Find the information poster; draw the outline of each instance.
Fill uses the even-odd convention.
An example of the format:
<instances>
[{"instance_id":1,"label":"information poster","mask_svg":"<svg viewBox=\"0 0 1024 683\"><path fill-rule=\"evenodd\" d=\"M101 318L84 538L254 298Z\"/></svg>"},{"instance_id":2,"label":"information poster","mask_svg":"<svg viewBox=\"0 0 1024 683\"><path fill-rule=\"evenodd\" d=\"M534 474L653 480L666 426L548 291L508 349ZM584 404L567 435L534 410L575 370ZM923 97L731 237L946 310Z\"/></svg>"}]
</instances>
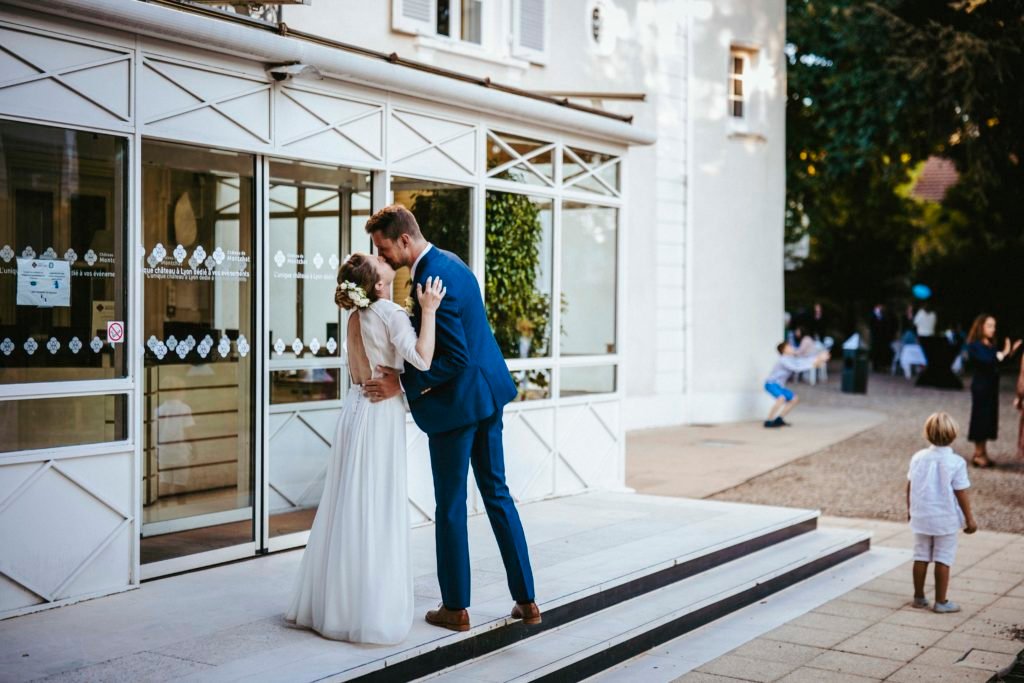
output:
<instances>
[{"instance_id":1,"label":"information poster","mask_svg":"<svg viewBox=\"0 0 1024 683\"><path fill-rule=\"evenodd\" d=\"M55 307L70 307L70 262L65 260L49 259L45 260L24 258L17 258L17 293L16 304L20 306Z\"/></svg>"}]
</instances>

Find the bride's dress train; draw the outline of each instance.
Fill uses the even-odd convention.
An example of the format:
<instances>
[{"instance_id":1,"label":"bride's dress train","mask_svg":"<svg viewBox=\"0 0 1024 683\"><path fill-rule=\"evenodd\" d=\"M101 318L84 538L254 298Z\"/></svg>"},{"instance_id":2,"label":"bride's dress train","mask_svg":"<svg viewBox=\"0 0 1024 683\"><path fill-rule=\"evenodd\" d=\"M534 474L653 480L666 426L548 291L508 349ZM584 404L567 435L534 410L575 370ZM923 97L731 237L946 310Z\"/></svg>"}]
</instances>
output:
<instances>
[{"instance_id":1,"label":"bride's dress train","mask_svg":"<svg viewBox=\"0 0 1024 683\"><path fill-rule=\"evenodd\" d=\"M365 643L392 644L404 641L412 624L414 604L412 567L410 558L406 468L405 409L401 395L375 404L365 397L359 384L350 388L336 429L334 451L328 467L323 495L313 523L286 619L313 629L327 638ZM416 336L406 312L391 301L381 299L359 312L362 342L370 368L381 366L401 368L403 359L418 367L426 365L415 351Z\"/></svg>"}]
</instances>

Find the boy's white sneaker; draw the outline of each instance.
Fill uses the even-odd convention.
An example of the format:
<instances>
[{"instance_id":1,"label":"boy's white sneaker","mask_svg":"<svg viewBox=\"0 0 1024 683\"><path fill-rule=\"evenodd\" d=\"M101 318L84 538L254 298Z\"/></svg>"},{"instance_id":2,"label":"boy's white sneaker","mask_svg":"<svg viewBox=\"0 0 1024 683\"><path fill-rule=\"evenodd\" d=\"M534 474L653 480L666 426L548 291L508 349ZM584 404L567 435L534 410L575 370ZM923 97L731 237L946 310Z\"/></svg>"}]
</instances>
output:
<instances>
[{"instance_id":1,"label":"boy's white sneaker","mask_svg":"<svg viewBox=\"0 0 1024 683\"><path fill-rule=\"evenodd\" d=\"M960 611L960 606L951 601L948 600L942 603L936 602L932 610L937 613L954 613Z\"/></svg>"},{"instance_id":2,"label":"boy's white sneaker","mask_svg":"<svg viewBox=\"0 0 1024 683\"><path fill-rule=\"evenodd\" d=\"M927 598L923 597L914 597L912 605L915 608L919 608L923 609L930 608L931 604Z\"/></svg>"}]
</instances>

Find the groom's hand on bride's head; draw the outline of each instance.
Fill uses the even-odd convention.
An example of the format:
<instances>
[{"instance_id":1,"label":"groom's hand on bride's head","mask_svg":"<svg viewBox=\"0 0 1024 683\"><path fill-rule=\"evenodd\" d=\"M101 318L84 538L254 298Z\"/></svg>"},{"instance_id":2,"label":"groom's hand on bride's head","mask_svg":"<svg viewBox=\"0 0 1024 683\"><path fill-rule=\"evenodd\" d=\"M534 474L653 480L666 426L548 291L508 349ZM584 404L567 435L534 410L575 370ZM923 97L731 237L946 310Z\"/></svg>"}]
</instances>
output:
<instances>
[{"instance_id":1,"label":"groom's hand on bride's head","mask_svg":"<svg viewBox=\"0 0 1024 683\"><path fill-rule=\"evenodd\" d=\"M371 402L377 402L389 399L401 393L402 389L399 380L398 372L396 369L377 365L376 371L381 374L381 377L372 379L364 383L363 388L364 395L368 397Z\"/></svg>"}]
</instances>

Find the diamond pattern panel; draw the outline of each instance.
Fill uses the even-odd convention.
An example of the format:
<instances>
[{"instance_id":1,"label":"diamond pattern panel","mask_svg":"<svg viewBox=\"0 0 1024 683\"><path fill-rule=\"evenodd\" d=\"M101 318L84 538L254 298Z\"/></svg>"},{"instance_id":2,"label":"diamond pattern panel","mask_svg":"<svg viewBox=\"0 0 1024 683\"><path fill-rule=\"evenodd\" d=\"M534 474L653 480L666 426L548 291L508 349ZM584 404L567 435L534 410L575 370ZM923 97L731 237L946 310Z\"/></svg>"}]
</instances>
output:
<instances>
[{"instance_id":1,"label":"diamond pattern panel","mask_svg":"<svg viewBox=\"0 0 1024 683\"><path fill-rule=\"evenodd\" d=\"M144 132L192 141L244 147L269 147L271 134L270 125L271 86L262 76L181 63L151 54L145 54L140 77L140 114Z\"/></svg>"},{"instance_id":2,"label":"diamond pattern panel","mask_svg":"<svg viewBox=\"0 0 1024 683\"><path fill-rule=\"evenodd\" d=\"M273 495L271 509L272 513L297 507L304 508L316 506L322 494L327 465L333 451L334 431L326 425L336 423L340 408L321 410L311 410L272 414L270 422L270 487Z\"/></svg>"},{"instance_id":3,"label":"diamond pattern panel","mask_svg":"<svg viewBox=\"0 0 1024 683\"><path fill-rule=\"evenodd\" d=\"M619 402L559 407L559 437L558 441L559 469L556 475L557 493L565 493L586 488L608 488L619 484L621 441L619 426Z\"/></svg>"},{"instance_id":4,"label":"diamond pattern panel","mask_svg":"<svg viewBox=\"0 0 1024 683\"><path fill-rule=\"evenodd\" d=\"M366 164L381 162L383 157L382 131L383 121L383 106L375 104L360 102L327 92L288 85L275 90L276 125L278 149L291 155L312 159L321 159L336 163L347 161Z\"/></svg>"},{"instance_id":5,"label":"diamond pattern panel","mask_svg":"<svg viewBox=\"0 0 1024 683\"><path fill-rule=\"evenodd\" d=\"M130 578L133 519L120 503L130 498L131 454L116 454L0 467L0 549L0 615L34 604L116 589L128 585ZM25 477L27 467L32 471Z\"/></svg>"},{"instance_id":6,"label":"diamond pattern panel","mask_svg":"<svg viewBox=\"0 0 1024 683\"><path fill-rule=\"evenodd\" d=\"M395 109L392 113L389 123L388 136L388 155L394 171L416 173L455 179L473 177L476 171L477 129L474 125L440 118L433 116Z\"/></svg>"},{"instance_id":7,"label":"diamond pattern panel","mask_svg":"<svg viewBox=\"0 0 1024 683\"><path fill-rule=\"evenodd\" d=\"M58 122L71 122L112 128L129 129L132 123L131 100L131 51L106 45L101 46L63 36L45 36L26 29L0 26L0 110L12 115L22 115Z\"/></svg>"},{"instance_id":8,"label":"diamond pattern panel","mask_svg":"<svg viewBox=\"0 0 1024 683\"><path fill-rule=\"evenodd\" d=\"M507 479L512 494L517 501L536 500L552 494L555 461L554 444L554 408L544 408L539 410L528 410L506 411L504 423L504 445Z\"/></svg>"}]
</instances>

